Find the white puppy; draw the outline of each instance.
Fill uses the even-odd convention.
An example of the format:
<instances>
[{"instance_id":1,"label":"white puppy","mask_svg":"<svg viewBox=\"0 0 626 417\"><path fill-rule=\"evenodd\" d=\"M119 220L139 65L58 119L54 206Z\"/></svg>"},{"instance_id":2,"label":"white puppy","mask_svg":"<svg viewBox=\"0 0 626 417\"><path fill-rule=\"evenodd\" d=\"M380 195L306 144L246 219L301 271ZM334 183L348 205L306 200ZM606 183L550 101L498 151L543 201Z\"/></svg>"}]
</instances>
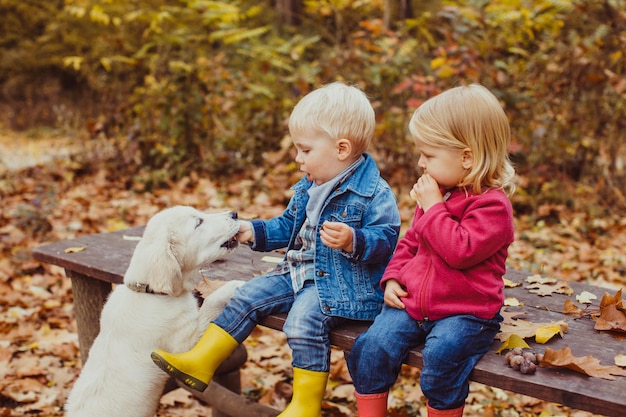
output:
<instances>
[{"instance_id":1,"label":"white puppy","mask_svg":"<svg viewBox=\"0 0 626 417\"><path fill-rule=\"evenodd\" d=\"M133 254L122 285L115 286L103 309L100 322L100 332L90 349L88 359L70 394L65 408L67 417L153 417L168 377L151 360L150 353L158 348L171 352L185 352L193 346L209 324L221 311L242 281L231 281L207 297L199 310L192 292L199 278L199 267L223 257L238 245L233 236L239 231L235 213L205 214L191 207L178 206L161 211L151 218Z\"/></svg>"}]
</instances>

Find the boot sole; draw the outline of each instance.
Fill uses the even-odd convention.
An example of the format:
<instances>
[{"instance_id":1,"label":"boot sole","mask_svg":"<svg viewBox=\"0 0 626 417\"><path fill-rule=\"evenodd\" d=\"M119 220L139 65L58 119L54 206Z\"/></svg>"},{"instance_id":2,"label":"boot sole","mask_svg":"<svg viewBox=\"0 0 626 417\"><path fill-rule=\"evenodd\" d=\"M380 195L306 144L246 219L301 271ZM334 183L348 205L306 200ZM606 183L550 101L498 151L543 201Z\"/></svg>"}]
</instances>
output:
<instances>
[{"instance_id":1,"label":"boot sole","mask_svg":"<svg viewBox=\"0 0 626 417\"><path fill-rule=\"evenodd\" d=\"M152 361L161 369L177 380L181 382L185 385L197 391L202 392L208 387L208 383L206 383L198 379L179 370L170 364L162 357L158 354L152 351L151 356Z\"/></svg>"}]
</instances>

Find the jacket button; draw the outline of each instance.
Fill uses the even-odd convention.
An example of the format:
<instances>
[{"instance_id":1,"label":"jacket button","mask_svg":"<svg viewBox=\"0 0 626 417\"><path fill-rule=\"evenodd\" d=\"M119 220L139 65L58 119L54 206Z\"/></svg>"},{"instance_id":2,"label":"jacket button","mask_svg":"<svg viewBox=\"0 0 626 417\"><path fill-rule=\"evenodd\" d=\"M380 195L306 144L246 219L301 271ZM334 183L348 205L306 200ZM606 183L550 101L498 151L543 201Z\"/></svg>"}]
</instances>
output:
<instances>
[{"instance_id":1,"label":"jacket button","mask_svg":"<svg viewBox=\"0 0 626 417\"><path fill-rule=\"evenodd\" d=\"M329 311L332 309L327 305L326 305L323 307L325 311Z\"/></svg>"},{"instance_id":2,"label":"jacket button","mask_svg":"<svg viewBox=\"0 0 626 417\"><path fill-rule=\"evenodd\" d=\"M345 218L346 216L347 218L347 212L345 211L341 213L341 216Z\"/></svg>"},{"instance_id":3,"label":"jacket button","mask_svg":"<svg viewBox=\"0 0 626 417\"><path fill-rule=\"evenodd\" d=\"M322 270L318 270L317 272L317 276L319 277L323 277L324 276L324 272Z\"/></svg>"}]
</instances>

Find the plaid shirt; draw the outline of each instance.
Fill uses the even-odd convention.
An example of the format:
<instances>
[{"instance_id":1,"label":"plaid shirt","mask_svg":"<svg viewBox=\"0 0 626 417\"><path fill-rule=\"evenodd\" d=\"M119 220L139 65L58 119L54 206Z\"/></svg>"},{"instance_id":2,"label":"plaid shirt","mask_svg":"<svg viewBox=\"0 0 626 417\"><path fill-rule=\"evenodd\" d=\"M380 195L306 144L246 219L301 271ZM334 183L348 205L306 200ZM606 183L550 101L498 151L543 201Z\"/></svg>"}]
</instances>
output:
<instances>
[{"instance_id":1,"label":"plaid shirt","mask_svg":"<svg viewBox=\"0 0 626 417\"><path fill-rule=\"evenodd\" d=\"M291 277L294 294L304 287L304 283L308 280L314 280L314 261L315 249L316 227L310 225L307 219L301 229L296 240L296 249L292 249L288 251L283 262L284 264L283 269L285 272L289 271Z\"/></svg>"}]
</instances>

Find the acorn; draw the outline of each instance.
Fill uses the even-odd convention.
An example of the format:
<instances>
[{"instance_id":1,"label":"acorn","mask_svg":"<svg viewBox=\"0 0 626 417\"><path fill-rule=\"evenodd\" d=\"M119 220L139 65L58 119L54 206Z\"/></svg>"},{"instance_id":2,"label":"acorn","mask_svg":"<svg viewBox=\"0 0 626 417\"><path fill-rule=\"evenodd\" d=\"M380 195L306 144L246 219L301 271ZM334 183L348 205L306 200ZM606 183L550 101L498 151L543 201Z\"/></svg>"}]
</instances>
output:
<instances>
[{"instance_id":1,"label":"acorn","mask_svg":"<svg viewBox=\"0 0 626 417\"><path fill-rule=\"evenodd\" d=\"M522 355L524 359L533 363L536 365L538 363L537 360L535 353L528 351L522 353Z\"/></svg>"},{"instance_id":2,"label":"acorn","mask_svg":"<svg viewBox=\"0 0 626 417\"><path fill-rule=\"evenodd\" d=\"M534 374L536 370L536 364L531 361L527 360L523 360L521 364L519 369L521 373L526 374Z\"/></svg>"},{"instance_id":3,"label":"acorn","mask_svg":"<svg viewBox=\"0 0 626 417\"><path fill-rule=\"evenodd\" d=\"M525 362L524 358L520 355L513 355L510 361L510 365L514 370L518 371L521 369L521 365Z\"/></svg>"}]
</instances>

